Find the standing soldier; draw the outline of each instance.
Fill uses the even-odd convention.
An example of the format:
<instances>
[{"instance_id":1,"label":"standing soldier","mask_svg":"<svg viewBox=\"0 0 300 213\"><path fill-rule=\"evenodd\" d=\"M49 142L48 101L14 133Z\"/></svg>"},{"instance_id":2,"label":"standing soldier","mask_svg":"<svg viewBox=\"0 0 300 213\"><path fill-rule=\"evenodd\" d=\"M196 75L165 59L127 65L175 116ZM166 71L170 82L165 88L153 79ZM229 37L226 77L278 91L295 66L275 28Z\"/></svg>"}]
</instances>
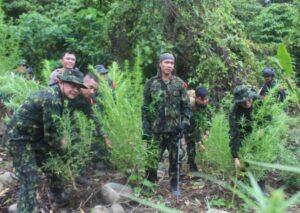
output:
<instances>
[{"instance_id":1,"label":"standing soldier","mask_svg":"<svg viewBox=\"0 0 300 213\"><path fill-rule=\"evenodd\" d=\"M261 88L259 92L259 96L260 95L264 98L270 90L276 86L277 82L275 78L275 72L274 68L269 67L265 67L262 72L262 76L264 77L265 82ZM286 94L284 88L280 88L277 95L277 100L281 102L283 102L286 97Z\"/></svg>"},{"instance_id":2,"label":"standing soldier","mask_svg":"<svg viewBox=\"0 0 300 213\"><path fill-rule=\"evenodd\" d=\"M188 96L187 97L186 84L178 77L173 75L175 63L175 59L173 55L169 53L164 53L159 57L158 71L157 75L148 80L145 85L144 92L144 99L142 107L143 139L147 140L147 148L152 154L148 160L148 165L146 169L146 176L149 181L153 182L157 181L157 175L158 163L163 150L167 149L169 153L169 171L171 190L172 193L178 195L180 192L177 184L177 178L179 178L177 156L179 151L177 146L178 134L179 131L185 133L189 124L189 120L192 114Z\"/></svg>"},{"instance_id":3,"label":"standing soldier","mask_svg":"<svg viewBox=\"0 0 300 213\"><path fill-rule=\"evenodd\" d=\"M40 167L46 173L49 180L50 189L49 196L54 206L60 206L66 204L68 200L65 194L61 178L56 174L51 171L45 169L43 165L52 153L57 153L62 157L66 143L60 131L60 118L63 113L65 100L75 99L79 94L80 88L85 88L83 81L83 74L77 70L68 69L62 74L58 75L58 84L51 87L48 87L33 94L17 109L7 127L3 140L4 145L13 159L13 165L16 171L20 184L18 200L18 212L27 213L36 212L36 193L39 177L38 175Z\"/></svg>"},{"instance_id":4,"label":"standing soldier","mask_svg":"<svg viewBox=\"0 0 300 213\"><path fill-rule=\"evenodd\" d=\"M208 91L204 86L199 86L195 92L195 103L193 107L192 106L193 111L193 115L190 122L190 126L189 131L185 136L187 147L188 161L189 167L191 172L197 172L198 170L197 166L195 162L196 150L196 142L200 145L203 140L208 138L209 133L209 129L211 125L212 114L215 109L216 105L211 99L208 95Z\"/></svg>"},{"instance_id":5,"label":"standing soldier","mask_svg":"<svg viewBox=\"0 0 300 213\"><path fill-rule=\"evenodd\" d=\"M76 57L74 53L72 52L66 52L62 54L61 60L62 68L59 68L53 71L50 76L49 84L50 86L56 84L58 81L57 75L58 77L58 75L63 73L65 69L73 69L75 66L76 61Z\"/></svg>"}]
</instances>

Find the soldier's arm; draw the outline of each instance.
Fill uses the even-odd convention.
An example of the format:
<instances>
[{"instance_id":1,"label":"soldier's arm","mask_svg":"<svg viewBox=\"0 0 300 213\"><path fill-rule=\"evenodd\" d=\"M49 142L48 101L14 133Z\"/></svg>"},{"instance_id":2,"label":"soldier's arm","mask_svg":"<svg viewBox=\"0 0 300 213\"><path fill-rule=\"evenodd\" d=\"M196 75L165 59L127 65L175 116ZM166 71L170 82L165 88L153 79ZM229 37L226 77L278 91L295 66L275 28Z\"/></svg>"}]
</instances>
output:
<instances>
[{"instance_id":1,"label":"soldier's arm","mask_svg":"<svg viewBox=\"0 0 300 213\"><path fill-rule=\"evenodd\" d=\"M144 89L143 104L141 108L142 114L142 121L143 135L150 136L152 135L151 124L150 125L149 114L149 107L152 100L151 94L150 91L150 81L148 81L145 85Z\"/></svg>"},{"instance_id":2,"label":"soldier's arm","mask_svg":"<svg viewBox=\"0 0 300 213\"><path fill-rule=\"evenodd\" d=\"M187 91L185 85L185 83L184 82L182 86L181 97L181 122L186 125L189 126L190 124L190 119L192 118L193 114L192 115L192 110L188 95L187 96Z\"/></svg>"},{"instance_id":3,"label":"soldier's arm","mask_svg":"<svg viewBox=\"0 0 300 213\"><path fill-rule=\"evenodd\" d=\"M238 152L240 148L241 144L241 134L239 128L239 122L236 116L231 112L229 116L229 122L230 132L229 130L230 138L230 144L229 144L231 149L231 153L233 158L238 158Z\"/></svg>"},{"instance_id":4,"label":"soldier's arm","mask_svg":"<svg viewBox=\"0 0 300 213\"><path fill-rule=\"evenodd\" d=\"M54 102L50 101L46 101L43 106L43 111L44 141L56 151L59 152L64 148L62 147L66 145L62 143L63 138L62 135L60 126L60 120L61 106L58 104Z\"/></svg>"}]
</instances>

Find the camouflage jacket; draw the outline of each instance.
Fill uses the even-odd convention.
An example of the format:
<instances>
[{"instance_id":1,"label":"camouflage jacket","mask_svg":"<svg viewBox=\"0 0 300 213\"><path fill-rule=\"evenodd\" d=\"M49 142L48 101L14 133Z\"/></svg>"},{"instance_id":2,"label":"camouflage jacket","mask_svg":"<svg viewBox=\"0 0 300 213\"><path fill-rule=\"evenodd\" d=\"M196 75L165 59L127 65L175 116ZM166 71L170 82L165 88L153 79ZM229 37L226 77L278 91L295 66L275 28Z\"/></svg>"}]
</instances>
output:
<instances>
[{"instance_id":1,"label":"camouflage jacket","mask_svg":"<svg viewBox=\"0 0 300 213\"><path fill-rule=\"evenodd\" d=\"M187 125L189 125L189 121L192 115L191 107L187 93L185 84L179 77L173 76L168 80L164 81L158 76L154 76L146 82L144 90L144 99L142 107L142 111L143 133L146 135L152 135L152 133L166 133L175 132L178 128L180 124L180 120Z\"/></svg>"},{"instance_id":2,"label":"camouflage jacket","mask_svg":"<svg viewBox=\"0 0 300 213\"><path fill-rule=\"evenodd\" d=\"M190 121L190 127L189 132L187 135L187 137L193 140L199 141L203 139L201 137L204 133L205 135L205 131L209 130L211 125L211 119L213 115L214 110L214 105L211 103L207 104L209 105L203 106L198 106L196 105L193 109L193 116Z\"/></svg>"},{"instance_id":3,"label":"camouflage jacket","mask_svg":"<svg viewBox=\"0 0 300 213\"><path fill-rule=\"evenodd\" d=\"M73 115L75 111L79 111L83 113L85 116L93 121L95 125L95 129L93 133L95 137L102 137L102 138L106 137L106 135L103 130L102 127L102 125L98 118L95 115L93 110L94 100L93 98L88 99L83 96L84 95L80 95L75 99L71 100L69 103L69 107L71 111L71 115Z\"/></svg>"},{"instance_id":4,"label":"camouflage jacket","mask_svg":"<svg viewBox=\"0 0 300 213\"><path fill-rule=\"evenodd\" d=\"M229 125L230 131L229 129L230 139L230 143L231 153L233 158L238 158L238 152L242 144L243 139L249 134L252 132L252 112L253 108L246 109L242 107L238 104L235 104L232 110L229 115Z\"/></svg>"},{"instance_id":5,"label":"camouflage jacket","mask_svg":"<svg viewBox=\"0 0 300 213\"><path fill-rule=\"evenodd\" d=\"M261 88L259 94L259 95L264 96L266 96L269 91L277 85L277 82L274 78L272 81L268 83L264 83ZM286 94L284 90L279 90L277 96L277 100L281 102L283 102L286 97Z\"/></svg>"},{"instance_id":6,"label":"camouflage jacket","mask_svg":"<svg viewBox=\"0 0 300 213\"><path fill-rule=\"evenodd\" d=\"M64 107L64 100L58 85L54 85L56 86L46 88L35 93L28 97L25 101L15 112L7 127L5 135L3 139L3 143L5 144L7 140L14 141L26 141L33 144L39 143L43 143L42 146L51 148L54 150L60 150L60 140L62 139L62 135L60 133L60 117L62 116Z\"/></svg>"}]
</instances>

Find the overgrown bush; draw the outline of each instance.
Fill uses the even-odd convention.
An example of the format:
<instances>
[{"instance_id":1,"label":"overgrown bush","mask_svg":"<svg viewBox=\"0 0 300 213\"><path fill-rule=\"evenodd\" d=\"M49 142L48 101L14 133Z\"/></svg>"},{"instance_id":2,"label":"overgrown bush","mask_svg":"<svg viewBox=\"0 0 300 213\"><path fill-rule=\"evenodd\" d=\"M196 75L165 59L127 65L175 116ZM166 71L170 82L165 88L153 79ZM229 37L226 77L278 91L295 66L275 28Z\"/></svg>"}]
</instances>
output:
<instances>
[{"instance_id":1,"label":"overgrown bush","mask_svg":"<svg viewBox=\"0 0 300 213\"><path fill-rule=\"evenodd\" d=\"M144 144L141 138L141 115L142 93L143 89L142 82L142 77L139 63L140 62L138 57L134 67L130 68L125 64L121 69L115 62L109 68L109 74L116 84L113 96L112 89L108 86L106 81L101 81L100 94L100 103L103 107L103 110L95 110L96 115L101 121L103 123L104 129L112 142L112 161L120 170L133 169L140 169L145 167L145 155Z\"/></svg>"}]
</instances>

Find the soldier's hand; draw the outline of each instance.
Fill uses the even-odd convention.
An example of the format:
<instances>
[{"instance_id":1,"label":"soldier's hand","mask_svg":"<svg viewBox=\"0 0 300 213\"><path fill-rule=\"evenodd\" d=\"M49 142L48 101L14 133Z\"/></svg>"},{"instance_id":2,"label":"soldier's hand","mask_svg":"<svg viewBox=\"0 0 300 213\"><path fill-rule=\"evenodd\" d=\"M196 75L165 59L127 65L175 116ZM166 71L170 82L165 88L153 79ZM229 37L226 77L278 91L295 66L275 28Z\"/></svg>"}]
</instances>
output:
<instances>
[{"instance_id":1,"label":"soldier's hand","mask_svg":"<svg viewBox=\"0 0 300 213\"><path fill-rule=\"evenodd\" d=\"M105 138L104 141L106 145L110 148L112 148L112 142L107 138Z\"/></svg>"},{"instance_id":2,"label":"soldier's hand","mask_svg":"<svg viewBox=\"0 0 300 213\"><path fill-rule=\"evenodd\" d=\"M65 149L67 146L67 142L63 137L60 141L60 144L63 149Z\"/></svg>"},{"instance_id":3,"label":"soldier's hand","mask_svg":"<svg viewBox=\"0 0 300 213\"><path fill-rule=\"evenodd\" d=\"M238 170L241 166L240 160L238 158L234 158L234 162L236 170L237 168Z\"/></svg>"}]
</instances>

